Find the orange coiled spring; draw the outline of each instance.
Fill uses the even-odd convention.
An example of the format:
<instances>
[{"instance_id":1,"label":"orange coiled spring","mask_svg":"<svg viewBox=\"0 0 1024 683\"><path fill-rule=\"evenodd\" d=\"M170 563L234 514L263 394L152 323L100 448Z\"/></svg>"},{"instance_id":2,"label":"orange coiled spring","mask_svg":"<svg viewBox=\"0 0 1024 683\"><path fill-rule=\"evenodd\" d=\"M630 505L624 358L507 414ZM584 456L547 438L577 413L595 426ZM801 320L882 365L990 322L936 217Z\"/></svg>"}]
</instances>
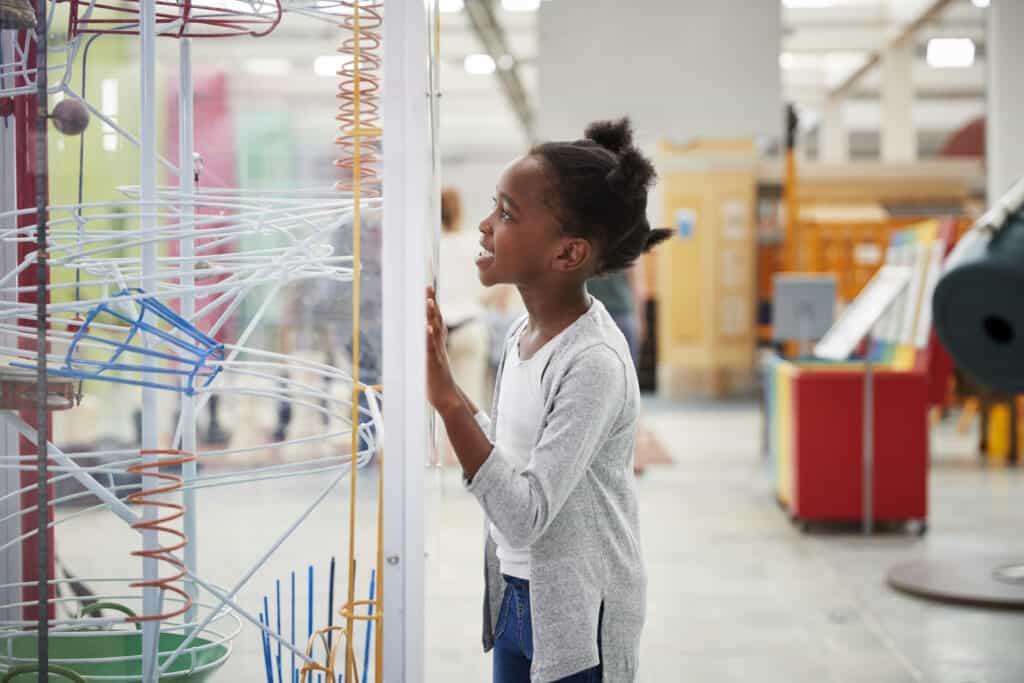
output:
<instances>
[{"instance_id":1,"label":"orange coiled spring","mask_svg":"<svg viewBox=\"0 0 1024 683\"><path fill-rule=\"evenodd\" d=\"M175 568L173 575L150 581L132 582L131 587L154 587L177 594L184 599L183 606L177 610L160 614L130 617L127 621L134 622L164 620L178 616L188 611L192 605L191 597L184 590L172 584L183 579L186 574L185 565L171 554L187 546L189 539L183 532L168 525L184 516L184 505L163 500L159 497L181 490L183 480L180 476L161 472L161 467L178 466L196 460L193 453L177 450L142 450L141 455L151 455L164 456L151 463L142 463L128 467L127 471L144 476L156 477L169 483L165 485L131 494L125 499L130 503L172 510L169 514L155 519L136 522L131 528L142 531L151 531L172 536L178 539L173 545L166 545L147 550L132 551L133 556L157 559Z\"/></svg>"},{"instance_id":2,"label":"orange coiled spring","mask_svg":"<svg viewBox=\"0 0 1024 683\"><path fill-rule=\"evenodd\" d=\"M340 101L338 116L340 134L335 143L341 147L341 156L334 164L343 170L345 177L336 184L337 189L343 191L358 191L363 198L380 196L378 169L380 150L376 139L381 136L379 104L381 57L378 51L381 44L382 4L374 0L343 0L342 5L351 12L345 16L342 26L347 36L337 51L350 57L338 73L341 78L337 97Z\"/></svg>"}]
</instances>

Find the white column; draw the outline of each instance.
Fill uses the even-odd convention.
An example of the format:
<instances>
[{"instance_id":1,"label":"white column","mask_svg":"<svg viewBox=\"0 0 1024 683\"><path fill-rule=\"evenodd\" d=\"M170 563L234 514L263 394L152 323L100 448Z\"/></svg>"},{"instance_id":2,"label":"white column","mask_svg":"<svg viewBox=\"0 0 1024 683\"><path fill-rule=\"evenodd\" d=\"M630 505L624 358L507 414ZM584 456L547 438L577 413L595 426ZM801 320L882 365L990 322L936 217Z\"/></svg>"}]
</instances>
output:
<instances>
[{"instance_id":1,"label":"white column","mask_svg":"<svg viewBox=\"0 0 1024 683\"><path fill-rule=\"evenodd\" d=\"M140 0L140 27L140 210L143 216L139 223L142 236L150 236L158 227L154 216L156 191L156 0ZM158 417L157 388L142 387L142 450L149 451L158 448ZM147 621L143 623L142 671L143 683L158 683L157 658L160 621ZM157 246L154 241L141 246L142 287L147 293L155 294L157 287ZM143 588L143 615L155 615L160 612L161 594L156 587ZM143 578L149 583L160 577L156 558L144 558L142 564ZM159 541L157 531L147 530L142 533L142 543L146 550L156 549ZM143 376L144 381L155 382L157 377L148 369L156 365L153 359L147 357L143 362L147 369ZM152 476L142 476L142 490L150 490L160 485L160 480ZM143 518L148 522L156 521L158 509L151 505L142 510ZM142 457L143 464L152 464L158 459L154 454Z\"/></svg>"},{"instance_id":2,"label":"white column","mask_svg":"<svg viewBox=\"0 0 1024 683\"><path fill-rule=\"evenodd\" d=\"M383 41L386 72L383 94L383 128L386 141L383 154L383 294L383 381L385 388L383 450L383 652L383 681L424 682L424 567L424 478L427 459L427 408L424 401L425 373L425 337L421 334L410 335L408 330L424 330L428 215L428 203L430 151L427 141L427 51L424 2L398 2L388 5Z\"/></svg>"},{"instance_id":3,"label":"white column","mask_svg":"<svg viewBox=\"0 0 1024 683\"><path fill-rule=\"evenodd\" d=\"M561 0L541 3L537 33L537 68L542 75L537 86L538 126L542 139L576 139L589 121L630 114L638 136L655 140L666 138L685 140L712 137L777 137L783 129L783 99L779 59L782 31L782 5L776 0ZM586 17L586 30L581 30L581 17ZM626 43L625 50L608 48ZM728 37L721 33L728 26Z\"/></svg>"},{"instance_id":4,"label":"white column","mask_svg":"<svg viewBox=\"0 0 1024 683\"><path fill-rule=\"evenodd\" d=\"M15 127L11 116L5 125L0 125L0 213L17 209L16 186ZM22 580L21 566L22 560L20 544L16 544L0 553L0 576L5 577L0 583L16 583ZM0 463L3 457L15 457L19 455L19 438L16 432L8 428L5 421L0 421ZM17 267L17 244L11 241L3 241L0 245L0 272L9 273ZM20 488L20 470L3 468L0 472L0 499ZM0 522L0 547L21 535L21 518L15 515L5 522ZM7 63L13 60L13 43L16 32L12 30L4 30L0 61ZM0 519L5 519L20 510L20 497L14 496L0 504ZM19 603L22 598L20 588L0 589L0 605ZM21 610L17 608L6 610L0 608L0 620L21 619ZM5 347L13 347L17 344L13 334L5 333L0 338ZM0 222L0 231L15 228L16 221L13 217ZM13 77L6 76L0 79L0 87L13 87ZM5 304L13 304L16 297L12 292L3 296Z\"/></svg>"},{"instance_id":5,"label":"white column","mask_svg":"<svg viewBox=\"0 0 1024 683\"><path fill-rule=\"evenodd\" d=\"M827 162L845 162L849 160L849 132L846 125L843 100L838 98L829 98L823 103L819 135L819 160Z\"/></svg>"},{"instance_id":6,"label":"white column","mask_svg":"<svg viewBox=\"0 0 1024 683\"><path fill-rule=\"evenodd\" d=\"M992 0L989 10L987 37L987 58L988 68L986 140L987 154L988 202L993 202L1024 174L1024 91L1021 85L1021 74L1024 70L1024 40L1024 3L1019 0Z\"/></svg>"},{"instance_id":7,"label":"white column","mask_svg":"<svg viewBox=\"0 0 1024 683\"><path fill-rule=\"evenodd\" d=\"M917 155L916 132L913 125L912 114L914 91L912 75L913 53L914 44L911 39L898 46L893 46L883 57L881 64L881 160L895 162L916 160Z\"/></svg>"},{"instance_id":8,"label":"white column","mask_svg":"<svg viewBox=\"0 0 1024 683\"><path fill-rule=\"evenodd\" d=\"M183 199L181 210L183 219L187 221L194 217L195 207L192 199L195 190L193 161L194 143L194 126L192 62L191 38L182 38L179 43L179 186ZM189 541L183 552L186 569L193 574L198 574L197 560L198 528L195 489L184 488L182 502L185 507L183 530ZM198 456L196 426L196 397L181 394L181 449ZM181 279L185 292L181 301L182 316L191 322L195 314L195 282L192 263L186 260L185 273ZM185 589L193 601L193 607L186 614L186 622L197 622L198 585L192 579L185 579ZM189 260L195 256L194 240L191 233L180 240L180 255ZM182 465L182 476L186 486L197 477L197 460Z\"/></svg>"}]
</instances>

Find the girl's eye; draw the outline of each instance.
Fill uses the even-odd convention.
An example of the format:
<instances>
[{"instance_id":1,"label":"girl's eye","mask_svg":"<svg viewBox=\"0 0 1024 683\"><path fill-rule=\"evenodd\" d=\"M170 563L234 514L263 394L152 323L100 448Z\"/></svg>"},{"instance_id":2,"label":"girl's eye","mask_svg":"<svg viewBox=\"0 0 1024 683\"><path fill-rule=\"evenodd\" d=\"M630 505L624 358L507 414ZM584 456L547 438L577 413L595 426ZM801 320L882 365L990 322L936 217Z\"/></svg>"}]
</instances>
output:
<instances>
[{"instance_id":1,"label":"girl's eye","mask_svg":"<svg viewBox=\"0 0 1024 683\"><path fill-rule=\"evenodd\" d=\"M511 215L504 208L500 208L500 218L503 220L511 220ZM499 204L496 197L492 197L492 206L495 208L499 208Z\"/></svg>"}]
</instances>

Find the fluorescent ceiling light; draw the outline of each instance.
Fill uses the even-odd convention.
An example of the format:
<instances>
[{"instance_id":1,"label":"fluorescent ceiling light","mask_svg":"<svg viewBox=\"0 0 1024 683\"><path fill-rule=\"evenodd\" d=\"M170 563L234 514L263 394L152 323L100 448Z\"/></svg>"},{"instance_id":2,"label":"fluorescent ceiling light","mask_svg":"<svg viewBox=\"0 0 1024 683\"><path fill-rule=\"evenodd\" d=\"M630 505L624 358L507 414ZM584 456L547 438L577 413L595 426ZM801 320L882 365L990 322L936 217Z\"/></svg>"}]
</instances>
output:
<instances>
[{"instance_id":1,"label":"fluorescent ceiling light","mask_svg":"<svg viewBox=\"0 0 1024 683\"><path fill-rule=\"evenodd\" d=\"M266 75L270 76L288 74L292 68L291 62L286 59L271 57L254 57L246 59L243 63L243 69L246 73L254 75Z\"/></svg>"},{"instance_id":2,"label":"fluorescent ceiling light","mask_svg":"<svg viewBox=\"0 0 1024 683\"><path fill-rule=\"evenodd\" d=\"M968 38L934 38L928 41L926 57L928 65L935 68L958 68L969 67L974 63L975 53L975 46L972 40Z\"/></svg>"},{"instance_id":3,"label":"fluorescent ceiling light","mask_svg":"<svg viewBox=\"0 0 1024 683\"><path fill-rule=\"evenodd\" d=\"M973 6L980 8L987 8L990 4L990 0L972 0Z\"/></svg>"},{"instance_id":4,"label":"fluorescent ceiling light","mask_svg":"<svg viewBox=\"0 0 1024 683\"><path fill-rule=\"evenodd\" d=\"M497 66L502 70L510 70L515 66L516 62L515 58L509 54L502 54L497 61Z\"/></svg>"},{"instance_id":5,"label":"fluorescent ceiling light","mask_svg":"<svg viewBox=\"0 0 1024 683\"><path fill-rule=\"evenodd\" d=\"M349 55L324 55L316 58L314 62L314 71L318 76L332 77L336 77L343 67L352 62L352 57Z\"/></svg>"},{"instance_id":6,"label":"fluorescent ceiling light","mask_svg":"<svg viewBox=\"0 0 1024 683\"><path fill-rule=\"evenodd\" d=\"M465 56L464 65L465 71L470 74L483 75L492 74L495 70L496 66L494 61L490 55L479 53Z\"/></svg>"},{"instance_id":7,"label":"fluorescent ceiling light","mask_svg":"<svg viewBox=\"0 0 1024 683\"><path fill-rule=\"evenodd\" d=\"M540 0L502 0L502 6L504 10L512 12L524 12L537 11L540 5Z\"/></svg>"},{"instance_id":8,"label":"fluorescent ceiling light","mask_svg":"<svg viewBox=\"0 0 1024 683\"><path fill-rule=\"evenodd\" d=\"M458 12L464 9L464 0L439 0L438 7L441 13L453 13Z\"/></svg>"}]
</instances>

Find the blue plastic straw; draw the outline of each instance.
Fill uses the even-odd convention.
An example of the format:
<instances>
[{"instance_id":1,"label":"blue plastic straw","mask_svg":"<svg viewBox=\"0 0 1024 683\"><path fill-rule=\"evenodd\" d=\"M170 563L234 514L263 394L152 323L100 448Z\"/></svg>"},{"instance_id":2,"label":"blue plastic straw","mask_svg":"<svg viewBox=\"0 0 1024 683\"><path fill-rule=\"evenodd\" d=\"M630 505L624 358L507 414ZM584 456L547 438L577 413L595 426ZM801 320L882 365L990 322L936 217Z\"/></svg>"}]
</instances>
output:
<instances>
[{"instance_id":1,"label":"blue plastic straw","mask_svg":"<svg viewBox=\"0 0 1024 683\"><path fill-rule=\"evenodd\" d=\"M267 683L273 683L273 675L270 658L270 652L268 639L265 632L261 629L260 632L262 649L263 649L264 660ZM263 614L259 615L261 624L266 624Z\"/></svg>"},{"instance_id":2,"label":"blue plastic straw","mask_svg":"<svg viewBox=\"0 0 1024 683\"><path fill-rule=\"evenodd\" d=\"M313 565L309 565L308 570L308 626L307 643L311 639L313 631L313 582L314 572Z\"/></svg>"},{"instance_id":3,"label":"blue plastic straw","mask_svg":"<svg viewBox=\"0 0 1024 683\"><path fill-rule=\"evenodd\" d=\"M296 683L298 675L296 667L295 642L296 620L296 578L294 570L290 574L291 582L291 639L292 651L291 658L292 682Z\"/></svg>"},{"instance_id":4,"label":"blue plastic straw","mask_svg":"<svg viewBox=\"0 0 1024 683\"><path fill-rule=\"evenodd\" d=\"M280 581L278 578L275 582L276 606L276 613L277 636L278 636L276 661L277 667L278 683L283 683L282 665L281 620L281 600Z\"/></svg>"},{"instance_id":5,"label":"blue plastic straw","mask_svg":"<svg viewBox=\"0 0 1024 683\"><path fill-rule=\"evenodd\" d=\"M329 591L328 614L328 628L333 626L334 593L335 575L335 557L332 556L330 564L329 579ZM332 647L333 632L329 630L327 639L328 649L328 657Z\"/></svg>"},{"instance_id":6,"label":"blue plastic straw","mask_svg":"<svg viewBox=\"0 0 1024 683\"><path fill-rule=\"evenodd\" d=\"M368 620L366 624L366 636L364 646L364 663L363 668L362 683L367 683L368 666L371 640L372 634L372 621ZM375 569L371 569L371 574L369 594L369 600L373 602L375 595ZM368 606L368 615L372 617L374 610L374 606L372 602Z\"/></svg>"}]
</instances>

